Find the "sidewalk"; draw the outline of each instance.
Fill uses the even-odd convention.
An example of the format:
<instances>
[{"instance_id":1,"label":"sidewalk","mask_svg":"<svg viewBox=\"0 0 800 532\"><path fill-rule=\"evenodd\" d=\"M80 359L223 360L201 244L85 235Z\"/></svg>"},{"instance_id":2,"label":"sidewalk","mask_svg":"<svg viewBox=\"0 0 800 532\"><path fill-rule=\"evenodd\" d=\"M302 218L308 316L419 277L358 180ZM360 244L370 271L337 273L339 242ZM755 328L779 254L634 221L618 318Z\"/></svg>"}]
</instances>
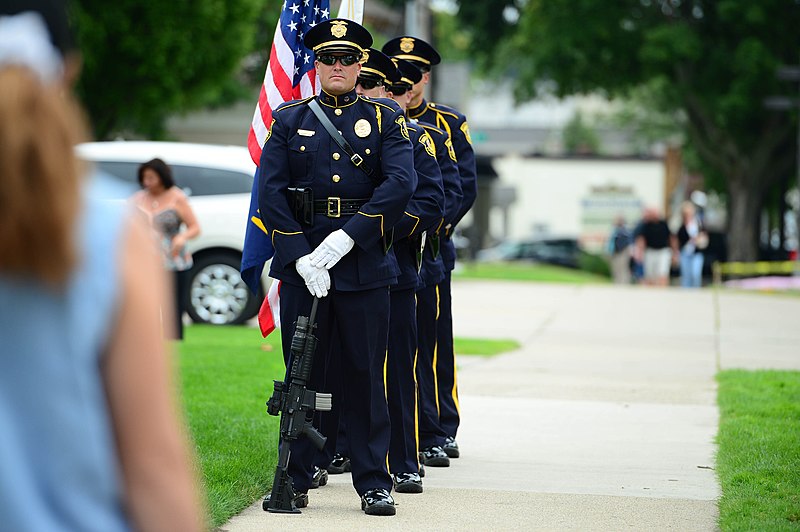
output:
<instances>
[{"instance_id":1,"label":"sidewalk","mask_svg":"<svg viewBox=\"0 0 800 532\"><path fill-rule=\"evenodd\" d=\"M463 458L452 460L450 468L426 468L423 495L396 494L396 517L364 516L348 475L332 475L328 486L310 492L310 506L300 515L279 515L263 512L260 500L219 529L231 532L274 530L623 530L716 530L718 485L713 468L717 425L713 304L710 290L653 289L626 287L464 281L453 284L455 336L517 339L523 346L515 352L490 358L462 356L458 362L462 423L458 436ZM734 293L721 295L721 367L800 369L800 332L794 323L800 312L800 299Z\"/></svg>"}]
</instances>

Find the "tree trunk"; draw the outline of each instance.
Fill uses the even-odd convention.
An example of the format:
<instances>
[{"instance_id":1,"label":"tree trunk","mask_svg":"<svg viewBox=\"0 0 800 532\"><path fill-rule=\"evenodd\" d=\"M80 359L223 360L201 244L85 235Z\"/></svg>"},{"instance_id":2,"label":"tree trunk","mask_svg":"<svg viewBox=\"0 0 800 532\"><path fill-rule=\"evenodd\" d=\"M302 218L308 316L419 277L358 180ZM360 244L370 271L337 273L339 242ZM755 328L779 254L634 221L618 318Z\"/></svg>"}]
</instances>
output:
<instances>
[{"instance_id":1,"label":"tree trunk","mask_svg":"<svg viewBox=\"0 0 800 532\"><path fill-rule=\"evenodd\" d=\"M731 176L728 185L728 261L739 261L750 262L758 260L759 252L759 231L760 215L763 205L764 189L760 182L748 184L747 179L743 176Z\"/></svg>"}]
</instances>

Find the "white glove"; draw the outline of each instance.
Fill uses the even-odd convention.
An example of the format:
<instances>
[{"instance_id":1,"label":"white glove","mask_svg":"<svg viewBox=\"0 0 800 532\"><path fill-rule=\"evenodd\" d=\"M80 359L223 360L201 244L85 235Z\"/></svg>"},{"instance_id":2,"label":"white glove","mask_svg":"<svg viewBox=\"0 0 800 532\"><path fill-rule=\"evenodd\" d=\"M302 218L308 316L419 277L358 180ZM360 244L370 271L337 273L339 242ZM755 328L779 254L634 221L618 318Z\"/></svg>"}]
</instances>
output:
<instances>
[{"instance_id":1,"label":"white glove","mask_svg":"<svg viewBox=\"0 0 800 532\"><path fill-rule=\"evenodd\" d=\"M319 298L326 297L331 285L329 273L326 269L316 267L311 265L310 260L311 255L306 255L296 260L295 267L299 275L303 278L308 289L311 294Z\"/></svg>"},{"instance_id":2,"label":"white glove","mask_svg":"<svg viewBox=\"0 0 800 532\"><path fill-rule=\"evenodd\" d=\"M310 255L311 261L311 265L321 268L330 269L346 254L354 247L354 241L344 230L340 229L329 234L315 250Z\"/></svg>"}]
</instances>

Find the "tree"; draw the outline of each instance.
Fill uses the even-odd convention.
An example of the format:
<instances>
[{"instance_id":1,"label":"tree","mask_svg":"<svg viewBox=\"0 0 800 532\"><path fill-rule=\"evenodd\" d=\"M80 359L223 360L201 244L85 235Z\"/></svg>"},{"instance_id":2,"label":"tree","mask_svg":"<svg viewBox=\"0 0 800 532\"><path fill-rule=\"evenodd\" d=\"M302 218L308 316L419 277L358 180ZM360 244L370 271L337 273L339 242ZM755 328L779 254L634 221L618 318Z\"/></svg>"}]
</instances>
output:
<instances>
[{"instance_id":1,"label":"tree","mask_svg":"<svg viewBox=\"0 0 800 532\"><path fill-rule=\"evenodd\" d=\"M164 122L168 115L200 106L229 81L240 61L252 49L261 0L201 0L170 2L155 0L120 0L110 3L93 0L73 0L73 10L84 66L78 87L78 92L87 110L97 138L105 139L120 133L135 133L158 139L164 135Z\"/></svg>"},{"instance_id":2,"label":"tree","mask_svg":"<svg viewBox=\"0 0 800 532\"><path fill-rule=\"evenodd\" d=\"M704 174L723 183L728 199L729 257L733 260L755 260L758 255L758 219L769 189L793 171L796 149L792 122L797 116L765 110L762 103L767 96L784 92L774 74L781 64L796 64L800 56L800 41L796 30L800 25L800 3L788 0L621 0L614 2L595 0L474 0L460 2L461 21L476 35L490 35L498 17L473 17L476 5L512 4L519 18L505 39L486 39L472 52L482 56L486 65L491 63L515 70L515 95L520 102L534 98L544 85L560 96L579 93L603 92L609 96L627 96L633 89L646 85L661 88L658 99L663 110L684 116L685 140L697 155Z\"/></svg>"}]
</instances>

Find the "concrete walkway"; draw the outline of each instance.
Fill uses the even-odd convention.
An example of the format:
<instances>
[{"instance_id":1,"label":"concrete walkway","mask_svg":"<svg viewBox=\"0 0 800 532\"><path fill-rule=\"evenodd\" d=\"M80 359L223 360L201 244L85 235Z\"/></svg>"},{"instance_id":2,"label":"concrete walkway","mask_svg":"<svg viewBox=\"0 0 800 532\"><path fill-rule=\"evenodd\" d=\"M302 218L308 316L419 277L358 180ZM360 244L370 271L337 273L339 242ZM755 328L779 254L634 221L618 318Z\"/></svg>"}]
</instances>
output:
<instances>
[{"instance_id":1,"label":"concrete walkway","mask_svg":"<svg viewBox=\"0 0 800 532\"><path fill-rule=\"evenodd\" d=\"M515 352L490 358L464 356L459 359L459 383L462 417L458 440L463 455L448 468L427 468L423 495L396 494L396 517L364 516L348 474L332 476L328 486L310 492L310 506L300 515L267 514L258 502L221 527L221 531L310 530L715 530L720 489L713 469L718 418L715 380L716 366L713 299L711 290L696 290L464 281L453 284L456 337L513 338L523 345ZM800 369L800 330L795 323L800 311L800 298L728 293L721 295L721 367Z\"/></svg>"}]
</instances>

